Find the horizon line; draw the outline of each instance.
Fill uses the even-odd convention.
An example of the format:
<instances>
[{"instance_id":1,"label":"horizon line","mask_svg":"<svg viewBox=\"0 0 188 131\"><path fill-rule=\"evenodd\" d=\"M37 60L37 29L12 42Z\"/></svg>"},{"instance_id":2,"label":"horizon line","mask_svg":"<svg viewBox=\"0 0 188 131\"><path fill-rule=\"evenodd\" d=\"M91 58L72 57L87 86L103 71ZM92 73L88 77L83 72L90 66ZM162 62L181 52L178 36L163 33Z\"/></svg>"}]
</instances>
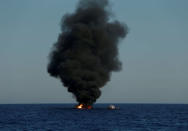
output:
<instances>
[{"instance_id":1,"label":"horizon line","mask_svg":"<svg viewBox=\"0 0 188 131\"><path fill-rule=\"evenodd\" d=\"M188 103L157 103L159 102L152 103L142 102L138 103L134 102L130 103L132 102L124 102L126 103L118 102L103 102L105 103L99 102L101 103L95 103L92 105L101 104L168 104L168 105L172 104L173 106L173 104L178 105L187 105ZM54 105L53 104L55 105L56 104L79 104L77 103L66 103L68 102L62 103L52 103L48 102L50 103L44 102L39 103L41 102L38 103L36 102L37 103L34 102L32 103L0 103L0 105L24 105L22 104L28 105L33 104L34 105L45 104L43 105L48 104Z\"/></svg>"}]
</instances>

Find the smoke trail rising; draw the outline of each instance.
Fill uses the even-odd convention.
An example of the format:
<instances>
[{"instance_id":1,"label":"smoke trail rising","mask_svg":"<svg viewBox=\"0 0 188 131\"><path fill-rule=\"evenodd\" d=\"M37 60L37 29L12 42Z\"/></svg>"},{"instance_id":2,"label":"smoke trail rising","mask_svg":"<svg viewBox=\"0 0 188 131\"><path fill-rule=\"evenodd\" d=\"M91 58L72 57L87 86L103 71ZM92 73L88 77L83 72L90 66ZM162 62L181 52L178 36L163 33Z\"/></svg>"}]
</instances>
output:
<instances>
[{"instance_id":1,"label":"smoke trail rising","mask_svg":"<svg viewBox=\"0 0 188 131\"><path fill-rule=\"evenodd\" d=\"M118 59L118 43L120 38L124 38L127 34L128 30L126 25L121 23L117 20L110 22L110 14L107 8L109 3L108 0L80 0L80 1L75 12L71 14L67 14L63 17L61 25L61 29L62 31L59 36L57 41L54 45L53 49L50 55L50 61L48 67L48 71L51 76L55 77L60 78L63 84L67 88L69 92L73 93L77 101L86 105L92 105L101 94L100 88L101 88L110 80L111 72L114 71L119 71L121 68L121 63Z\"/></svg>"}]
</instances>

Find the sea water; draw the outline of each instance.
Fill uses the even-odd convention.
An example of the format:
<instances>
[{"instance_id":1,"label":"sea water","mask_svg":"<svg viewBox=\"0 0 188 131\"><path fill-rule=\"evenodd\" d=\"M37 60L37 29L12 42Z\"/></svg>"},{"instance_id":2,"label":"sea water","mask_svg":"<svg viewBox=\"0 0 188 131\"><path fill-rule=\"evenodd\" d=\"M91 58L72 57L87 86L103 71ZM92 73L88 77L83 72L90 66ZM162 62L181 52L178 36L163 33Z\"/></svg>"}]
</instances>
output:
<instances>
[{"instance_id":1,"label":"sea water","mask_svg":"<svg viewBox=\"0 0 188 131\"><path fill-rule=\"evenodd\" d=\"M188 105L178 104L114 104L120 108L117 110L109 110L108 108L109 104L95 104L92 110L83 110L75 109L73 104L15 104L9 105L0 105L0 131L188 131Z\"/></svg>"}]
</instances>

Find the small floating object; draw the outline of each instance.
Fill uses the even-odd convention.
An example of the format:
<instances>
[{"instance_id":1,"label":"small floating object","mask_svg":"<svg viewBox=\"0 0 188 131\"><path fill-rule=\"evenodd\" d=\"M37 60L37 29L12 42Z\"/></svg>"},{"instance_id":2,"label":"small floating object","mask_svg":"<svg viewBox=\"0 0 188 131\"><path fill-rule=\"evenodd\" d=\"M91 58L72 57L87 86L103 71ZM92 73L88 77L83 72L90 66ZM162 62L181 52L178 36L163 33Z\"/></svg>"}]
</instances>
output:
<instances>
[{"instance_id":1,"label":"small floating object","mask_svg":"<svg viewBox=\"0 0 188 131\"><path fill-rule=\"evenodd\" d=\"M112 110L119 109L119 107L117 107L114 105L109 105L108 109Z\"/></svg>"}]
</instances>

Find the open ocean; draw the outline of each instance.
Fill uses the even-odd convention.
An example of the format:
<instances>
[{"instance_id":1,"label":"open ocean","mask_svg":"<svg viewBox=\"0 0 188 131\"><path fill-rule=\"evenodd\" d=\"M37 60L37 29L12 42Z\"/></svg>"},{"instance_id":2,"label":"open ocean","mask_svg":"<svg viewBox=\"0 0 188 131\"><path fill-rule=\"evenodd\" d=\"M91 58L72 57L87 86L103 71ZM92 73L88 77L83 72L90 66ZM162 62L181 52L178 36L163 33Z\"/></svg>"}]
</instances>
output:
<instances>
[{"instance_id":1,"label":"open ocean","mask_svg":"<svg viewBox=\"0 0 188 131\"><path fill-rule=\"evenodd\" d=\"M76 105L70 104L12 104L8 105L0 105L0 131L188 131L188 105L178 104L114 104L121 108L118 110L110 110L106 108L110 105L108 104L96 104L92 110L80 110L72 108Z\"/></svg>"}]
</instances>

